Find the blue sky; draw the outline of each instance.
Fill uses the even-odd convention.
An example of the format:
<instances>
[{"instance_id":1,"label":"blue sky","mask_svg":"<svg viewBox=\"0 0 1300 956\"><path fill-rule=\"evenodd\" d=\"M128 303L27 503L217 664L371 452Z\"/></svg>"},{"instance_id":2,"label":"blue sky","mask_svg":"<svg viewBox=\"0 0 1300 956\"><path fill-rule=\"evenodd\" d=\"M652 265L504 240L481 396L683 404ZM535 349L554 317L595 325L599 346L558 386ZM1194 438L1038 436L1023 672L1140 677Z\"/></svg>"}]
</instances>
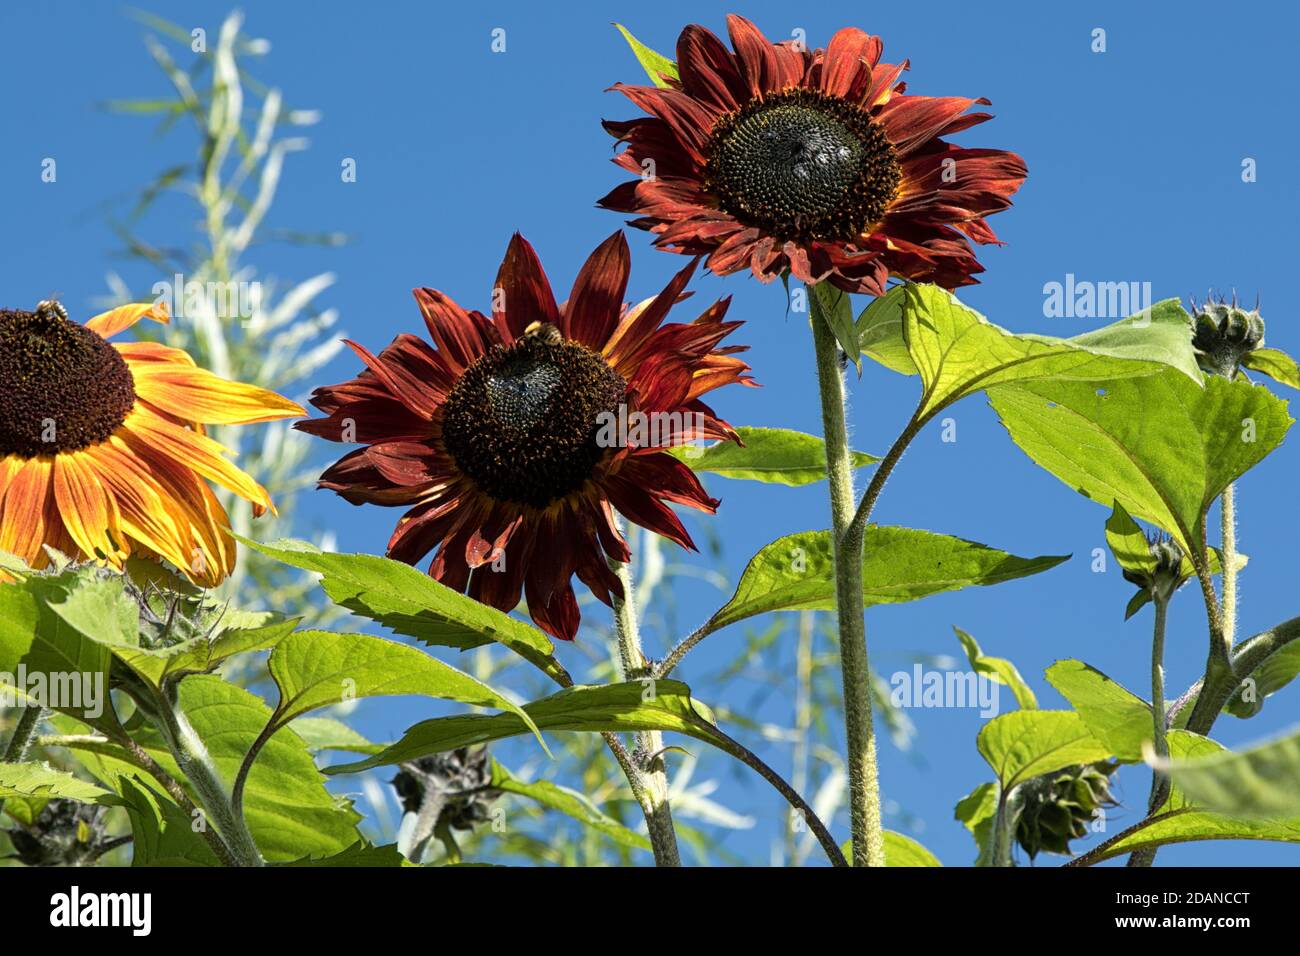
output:
<instances>
[{"instance_id":1,"label":"blue sky","mask_svg":"<svg viewBox=\"0 0 1300 956\"><path fill-rule=\"evenodd\" d=\"M964 300L1010 329L1070 336L1110 320L1044 317L1044 284L1065 279L1150 282L1155 299L1204 293L1210 287L1261 296L1270 345L1300 353L1294 280L1296 206L1293 43L1300 15L1280 5L1179 4L1177 14L1132 3L859 5L832 1L816 5L736 4L774 39L801 27L815 46L846 24L883 35L887 60L912 59L911 92L989 97L997 119L957 137L962 144L1012 149L1024 155L1031 173L1013 208L991 222L1007 246L983 250L984 284L961 292ZM620 20L652 46L670 53L681 25L698 20L720 33L725 8L682 3L251 5L246 30L274 44L256 75L285 91L289 104L323 111L309 151L290 156L270 226L347 232L355 241L333 250L268 246L248 257L264 272L298 280L328 269L340 277L321 304L340 309L347 332L375 350L420 322L409 289L428 284L483 310L507 239L518 228L537 248L557 290L566 289L587 253L621 223L593 203L621 178L598 120L636 115L624 97L602 91L616 81L640 82L639 68L610 25ZM1147 693L1150 611L1125 625L1121 612L1131 590L1118 574L1089 571L1107 513L1035 467L1011 443L981 395L956 406L957 442L942 443L937 423L920 435L887 487L875 519L959 535L1024 555L1074 553L1074 560L1039 577L872 611L867 619L873 665L885 674L908 668L917 654L959 654L951 625L971 631L991 654L1012 658L1049 707L1065 705L1040 677L1055 659L1078 656L1141 693ZM140 43L144 28L112 3L53 2L0 7L8 80L1 89L0 294L6 307L27 307L57 290L74 314L86 317L112 268L143 288L155 279L139 265L112 258L117 245L100 212L104 201L130 194L193 149L187 135L151 139L152 123L97 109L108 98L166 96L166 85ZM819 430L810 338L802 316L787 316L781 286L707 276L696 282L697 303L730 293L761 388L720 392L715 407L733 423ZM912 710L919 736L913 755L883 746L883 790L925 829L912 831L947 864L968 863L973 844L951 815L954 802L989 775L973 745L982 720L974 710ZM1243 635L1293 616L1300 518L1294 490L1300 447L1294 437L1240 484L1240 545L1252 560L1241 581ZM723 542L722 567L735 579L750 554L779 535L827 525L823 485L794 489L717 480L710 487L725 503L711 526ZM871 365L851 387L855 446L882 453L915 405L917 383ZM305 496L303 517L336 532L341 549L381 551L395 515L354 509L324 493ZM717 759L724 801L759 818L754 831L728 837L727 846L761 863L782 822L762 783L737 778ZM1181 690L1197 677L1204 659L1204 609L1190 588L1173 605L1168 653L1169 687ZM1296 863L1294 847L1232 843L1166 849L1166 864ZM1296 723L1298 690L1290 688L1248 723L1224 717L1215 734L1231 746L1272 735ZM632 231L634 299L657 292L684 260L652 250L644 233ZM718 668L741 645L740 631L715 634L679 674L687 681ZM379 703L363 712L363 729L384 740L420 717L419 707ZM157 12L215 35L225 3L168 3ZM147 234L175 244L198 240L190 207L150 219ZM703 619L726 595L689 583L677 593L684 625ZM1147 781L1130 769L1112 820L1121 827L1140 818ZM41 183L42 158L58 159L58 183ZM762 753L785 772L789 752L766 743ZM356 371L344 357L322 379L333 383ZM340 182L342 158L357 160L357 183ZM1106 52L1091 52L1094 28L1106 30ZM506 52L491 52L493 29L505 29ZM1256 160L1257 182L1242 182L1244 159ZM768 700L774 720L790 704Z\"/></svg>"}]
</instances>

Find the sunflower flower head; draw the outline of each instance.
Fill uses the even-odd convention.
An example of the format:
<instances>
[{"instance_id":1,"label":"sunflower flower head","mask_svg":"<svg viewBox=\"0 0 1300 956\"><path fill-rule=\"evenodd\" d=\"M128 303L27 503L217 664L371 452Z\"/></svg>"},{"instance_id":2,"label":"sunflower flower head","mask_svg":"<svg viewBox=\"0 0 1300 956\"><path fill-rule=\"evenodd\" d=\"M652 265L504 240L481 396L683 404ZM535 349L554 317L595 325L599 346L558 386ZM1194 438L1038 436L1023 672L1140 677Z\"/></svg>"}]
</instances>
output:
<instances>
[{"instance_id":1,"label":"sunflower flower head","mask_svg":"<svg viewBox=\"0 0 1300 956\"><path fill-rule=\"evenodd\" d=\"M693 275L696 261L684 268L660 294L629 307L623 302L630 271L627 243L620 231L598 246L582 267L566 302L558 305L534 249L517 234L510 243L496 280L491 317L463 309L443 293L426 287L414 290L431 342L402 333L378 355L349 342L366 367L355 380L315 390L312 402L326 417L296 424L296 428L331 440L362 445L326 470L319 483L353 503L406 507L389 541L387 556L413 564L434 550L428 572L435 580L499 609L511 610L525 597L531 617L549 634L570 641L576 634L580 617L571 579L575 575L606 605L622 588L608 561L626 562L631 557L614 512L691 549L694 544L669 502L712 513L716 506L689 468L662 449L701 439L739 440L701 397L730 382L749 384L748 366L720 342L742 323L724 321L728 300L717 301L691 323L663 323Z\"/></svg>"},{"instance_id":2,"label":"sunflower flower head","mask_svg":"<svg viewBox=\"0 0 1300 956\"><path fill-rule=\"evenodd\" d=\"M625 147L614 162L639 178L620 184L599 202L606 208L638 215L631 223L656 234L656 245L668 251L706 256L710 270L724 275L747 269L765 283L788 271L805 283L828 281L846 292L880 295L890 274L952 288L971 283L982 269L969 244L998 242L984 218L1008 207L1027 173L1020 156L1000 150L959 148L941 138L990 119L990 113L966 111L987 99L909 96L899 78L908 66L881 63L881 39L851 28L838 31L825 49L808 50L792 41L772 44L749 20L733 15L727 18L732 51L707 29L693 24L682 31L677 46L677 77L664 77L665 87L614 86L650 116L604 126Z\"/></svg>"},{"instance_id":3,"label":"sunflower flower head","mask_svg":"<svg viewBox=\"0 0 1300 956\"><path fill-rule=\"evenodd\" d=\"M273 507L265 490L227 460L224 449L204 434L204 426L266 421L305 414L298 405L263 389L225 381L198 367L184 351L153 343L110 343L108 339L144 318L167 322L166 310L152 305L127 305L95 317L83 325L73 322L59 303L45 300L32 311L0 309L0 551L12 553L37 570L49 564L47 546L76 560L94 560L119 569L130 555L165 559L196 583L212 587L232 571L236 554L227 516L209 481L251 501L257 514Z\"/></svg>"}]
</instances>

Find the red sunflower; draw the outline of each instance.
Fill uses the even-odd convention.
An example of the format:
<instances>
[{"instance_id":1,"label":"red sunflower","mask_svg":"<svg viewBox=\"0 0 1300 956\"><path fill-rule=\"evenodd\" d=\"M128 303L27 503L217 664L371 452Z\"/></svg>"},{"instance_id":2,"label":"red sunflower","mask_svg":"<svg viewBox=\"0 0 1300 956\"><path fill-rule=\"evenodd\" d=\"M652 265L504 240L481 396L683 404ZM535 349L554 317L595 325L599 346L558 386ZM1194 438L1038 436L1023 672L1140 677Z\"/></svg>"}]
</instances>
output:
<instances>
[{"instance_id":1,"label":"red sunflower","mask_svg":"<svg viewBox=\"0 0 1300 956\"><path fill-rule=\"evenodd\" d=\"M660 324L680 298L699 261L686 266L658 295L628 308L623 301L630 271L627 243L620 231L600 245L581 268L567 302L558 305L534 249L516 233L498 274L491 318L462 308L441 292L427 288L413 290L434 345L404 333L377 356L349 341L367 368L352 381L316 390L311 403L327 415L295 426L316 436L364 445L328 468L318 483L352 502L407 507L389 542L387 556L412 564L436 548L427 573L444 584L504 611L517 606L522 592L534 621L555 637L573 640L581 617L570 580L574 574L607 606L622 589L607 561L629 561L629 549L615 522L614 512L692 550L692 539L667 501L712 513L717 506L688 467L660 449L701 439L739 440L734 430L701 401L701 396L731 382L751 383L738 346L718 347L742 323L723 321L730 300L719 300L690 324Z\"/></svg>"},{"instance_id":2,"label":"red sunflower","mask_svg":"<svg viewBox=\"0 0 1300 956\"><path fill-rule=\"evenodd\" d=\"M727 21L734 54L705 27L686 26L677 43L678 78L663 75L667 87L615 86L651 117L603 124L626 147L614 161L639 178L619 185L599 202L605 208L640 215L632 224L656 233L655 245L673 252L707 256L707 266L718 275L749 269L764 283L788 270L805 283L828 281L846 292L880 295L890 274L953 288L975 282L974 274L983 271L968 240L983 244L999 242L984 217L1005 209L1027 174L1023 159L1009 151L959 148L940 138L991 119L991 113L965 111L986 99L905 95L900 76L909 66L881 64L882 40L853 28L838 30L825 50L808 51L792 41L772 44L749 20L731 14Z\"/></svg>"}]
</instances>

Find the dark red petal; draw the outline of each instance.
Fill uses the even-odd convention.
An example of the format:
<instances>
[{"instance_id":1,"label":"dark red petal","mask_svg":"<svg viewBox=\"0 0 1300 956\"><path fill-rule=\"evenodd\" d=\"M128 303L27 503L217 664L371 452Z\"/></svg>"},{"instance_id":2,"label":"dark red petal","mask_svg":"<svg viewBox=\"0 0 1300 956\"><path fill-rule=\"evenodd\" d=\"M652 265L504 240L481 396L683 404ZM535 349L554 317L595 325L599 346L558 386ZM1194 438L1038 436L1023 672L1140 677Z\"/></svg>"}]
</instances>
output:
<instances>
[{"instance_id":1,"label":"dark red petal","mask_svg":"<svg viewBox=\"0 0 1300 956\"><path fill-rule=\"evenodd\" d=\"M555 638L571 642L576 636L580 622L580 611L571 585L567 582L544 598L535 588L534 577L528 576L525 582L525 588L530 616L542 629Z\"/></svg>"},{"instance_id":2,"label":"dark red petal","mask_svg":"<svg viewBox=\"0 0 1300 956\"><path fill-rule=\"evenodd\" d=\"M570 338L597 351L602 349L617 325L630 273L630 255L624 234L620 229L603 242L587 259L575 280L565 312Z\"/></svg>"},{"instance_id":3,"label":"dark red petal","mask_svg":"<svg viewBox=\"0 0 1300 956\"><path fill-rule=\"evenodd\" d=\"M678 68L684 90L691 95L708 103L720 113L727 113L735 110L749 99L748 92L736 68L735 60L718 38L704 27L692 24L684 28L677 43Z\"/></svg>"},{"instance_id":4,"label":"dark red petal","mask_svg":"<svg viewBox=\"0 0 1300 956\"><path fill-rule=\"evenodd\" d=\"M869 77L873 64L878 61L881 51L881 40L856 28L844 28L835 33L828 45L822 67L821 78L821 89L830 95L847 98L862 72Z\"/></svg>"},{"instance_id":5,"label":"dark red petal","mask_svg":"<svg viewBox=\"0 0 1300 956\"><path fill-rule=\"evenodd\" d=\"M690 550L697 550L689 534L672 510L649 494L644 488L615 474L605 479L604 486L607 494L614 507L630 520Z\"/></svg>"},{"instance_id":6,"label":"dark red petal","mask_svg":"<svg viewBox=\"0 0 1300 956\"><path fill-rule=\"evenodd\" d=\"M428 288L418 288L413 291L431 337L441 352L443 360L456 375L483 354L486 346L482 331L472 317L449 297L439 291Z\"/></svg>"},{"instance_id":7,"label":"dark red petal","mask_svg":"<svg viewBox=\"0 0 1300 956\"><path fill-rule=\"evenodd\" d=\"M510 242L497 276L493 297L493 319L504 344L511 344L534 321L553 324L564 330L558 308L548 280L534 249L519 233L515 233Z\"/></svg>"}]
</instances>

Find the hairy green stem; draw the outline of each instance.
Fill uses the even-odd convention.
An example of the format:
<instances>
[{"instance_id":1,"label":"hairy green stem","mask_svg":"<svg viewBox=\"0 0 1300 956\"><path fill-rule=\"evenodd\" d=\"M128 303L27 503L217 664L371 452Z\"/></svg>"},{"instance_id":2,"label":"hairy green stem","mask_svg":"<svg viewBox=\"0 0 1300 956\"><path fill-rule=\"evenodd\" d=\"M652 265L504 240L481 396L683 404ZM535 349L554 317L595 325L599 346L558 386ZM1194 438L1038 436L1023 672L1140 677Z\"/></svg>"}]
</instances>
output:
<instances>
[{"instance_id":1,"label":"hairy green stem","mask_svg":"<svg viewBox=\"0 0 1300 956\"><path fill-rule=\"evenodd\" d=\"M25 760L36 737L38 728L44 714L44 708L37 705L29 705L23 707L7 744L2 758L4 763L19 763ZM0 796L0 811L3 810L5 799Z\"/></svg>"},{"instance_id":2,"label":"hairy green stem","mask_svg":"<svg viewBox=\"0 0 1300 956\"><path fill-rule=\"evenodd\" d=\"M811 293L813 338L822 414L831 507L833 555L836 580L836 597L847 742L853 862L855 866L885 866L885 861L869 666L866 640L862 584L863 526L854 523L855 504L851 451L847 437L846 397L837 341L820 309L817 296Z\"/></svg>"},{"instance_id":3,"label":"hairy green stem","mask_svg":"<svg viewBox=\"0 0 1300 956\"><path fill-rule=\"evenodd\" d=\"M644 810L656 865L676 867L681 864L668 796L668 780L662 753L664 748L662 734L657 731L643 731L636 734L637 746L631 760L632 771L629 780ZM624 680L631 681L639 679L652 680L641 645L635 607L632 580L628 564L620 562L610 562L622 586L623 596L614 598L614 613L618 638L618 647Z\"/></svg>"},{"instance_id":4,"label":"hairy green stem","mask_svg":"<svg viewBox=\"0 0 1300 956\"><path fill-rule=\"evenodd\" d=\"M1153 596L1155 616L1153 628L1151 674L1152 688L1151 703L1153 719L1154 747L1156 755L1163 760L1168 758L1169 752L1167 740L1164 674L1163 662L1169 594L1158 593ZM1153 769L1147 814L1154 815L1164 803L1169 794L1170 781L1167 775L1158 769ZM1155 860L1155 848L1137 850L1130 856L1127 866L1135 868L1150 867Z\"/></svg>"},{"instance_id":5,"label":"hairy green stem","mask_svg":"<svg viewBox=\"0 0 1300 956\"><path fill-rule=\"evenodd\" d=\"M1009 867L1013 866L1012 853L1015 832L1021 812L1023 798L1019 788L1015 787L1008 793L1000 794L995 820L992 844L991 865L995 867Z\"/></svg>"},{"instance_id":6,"label":"hairy green stem","mask_svg":"<svg viewBox=\"0 0 1300 956\"><path fill-rule=\"evenodd\" d=\"M1238 607L1237 592L1237 561L1235 487L1232 483L1224 489L1221 499L1222 624L1226 642L1231 646L1235 638Z\"/></svg>"},{"instance_id":7,"label":"hairy green stem","mask_svg":"<svg viewBox=\"0 0 1300 956\"><path fill-rule=\"evenodd\" d=\"M183 773L193 786L203 809L220 833L238 866L263 866L264 862L241 813L234 812L231 799L205 745L178 705L160 700L159 712L162 735Z\"/></svg>"}]
</instances>

